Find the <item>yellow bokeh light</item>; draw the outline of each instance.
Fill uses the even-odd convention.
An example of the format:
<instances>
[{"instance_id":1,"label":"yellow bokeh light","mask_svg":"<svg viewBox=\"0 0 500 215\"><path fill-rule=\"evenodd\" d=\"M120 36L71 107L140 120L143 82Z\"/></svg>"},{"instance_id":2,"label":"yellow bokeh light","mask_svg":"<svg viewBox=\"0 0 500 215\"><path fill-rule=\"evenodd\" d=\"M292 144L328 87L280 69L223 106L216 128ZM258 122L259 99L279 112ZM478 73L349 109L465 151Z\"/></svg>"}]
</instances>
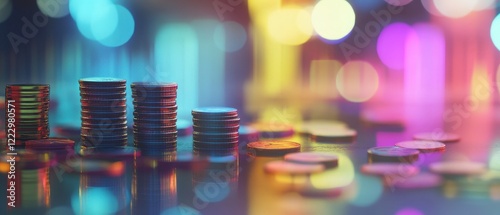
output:
<instances>
[{"instance_id":1,"label":"yellow bokeh light","mask_svg":"<svg viewBox=\"0 0 500 215\"><path fill-rule=\"evenodd\" d=\"M439 13L445 16L452 18L459 18L463 17L467 15L474 10L477 4L478 4L478 0L433 0L434 4Z\"/></svg>"},{"instance_id":2,"label":"yellow bokeh light","mask_svg":"<svg viewBox=\"0 0 500 215\"><path fill-rule=\"evenodd\" d=\"M316 96L324 98L333 98L337 97L338 93L335 85L335 81L337 73L341 67L342 63L336 60L312 60L310 68L310 77L309 84L311 92Z\"/></svg>"},{"instance_id":3,"label":"yellow bokeh light","mask_svg":"<svg viewBox=\"0 0 500 215\"><path fill-rule=\"evenodd\" d=\"M278 42L288 45L300 45L308 41L312 35L313 31L310 19L310 14L307 10L297 7L291 6L287 7L273 11L268 18L268 32L271 37Z\"/></svg>"},{"instance_id":4,"label":"yellow bokeh light","mask_svg":"<svg viewBox=\"0 0 500 215\"><path fill-rule=\"evenodd\" d=\"M311 175L311 183L314 188L321 189L326 189L339 188L344 187L350 185L354 181L355 171L354 166L351 160L347 155L339 153L335 153L338 155L339 163L338 167L321 173Z\"/></svg>"},{"instance_id":5,"label":"yellow bokeh light","mask_svg":"<svg viewBox=\"0 0 500 215\"><path fill-rule=\"evenodd\" d=\"M312 24L316 32L322 37L329 40L336 40L340 39L344 37L351 32L355 24L355 13L351 5L347 1L343 0L322 0L317 3L313 10L312 15Z\"/></svg>"},{"instance_id":6,"label":"yellow bokeh light","mask_svg":"<svg viewBox=\"0 0 500 215\"><path fill-rule=\"evenodd\" d=\"M368 100L373 97L376 92L378 88L379 82L379 77L377 72L373 66L367 62L361 61L350 61L342 67L337 75L336 83L339 92L343 97L349 101L354 102L363 102Z\"/></svg>"}]
</instances>

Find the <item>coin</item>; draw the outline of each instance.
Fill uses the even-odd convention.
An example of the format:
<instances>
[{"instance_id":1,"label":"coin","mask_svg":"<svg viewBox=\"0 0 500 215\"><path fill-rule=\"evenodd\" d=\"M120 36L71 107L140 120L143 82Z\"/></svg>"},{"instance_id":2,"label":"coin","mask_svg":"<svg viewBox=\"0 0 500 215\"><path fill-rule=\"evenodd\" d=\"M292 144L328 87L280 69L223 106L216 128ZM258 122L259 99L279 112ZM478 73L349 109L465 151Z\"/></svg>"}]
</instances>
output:
<instances>
[{"instance_id":1,"label":"coin","mask_svg":"<svg viewBox=\"0 0 500 215\"><path fill-rule=\"evenodd\" d=\"M296 152L300 152L301 145L299 143L288 141L255 141L257 142L252 142L248 144L247 145L247 151L249 155L254 156L283 156L287 154Z\"/></svg>"},{"instance_id":2,"label":"coin","mask_svg":"<svg viewBox=\"0 0 500 215\"><path fill-rule=\"evenodd\" d=\"M141 154L139 150L133 147L121 146L123 147L111 147L107 148L97 147L86 147L79 150L78 153L80 155L84 158L87 159L112 160L122 160L133 159L139 157Z\"/></svg>"},{"instance_id":3,"label":"coin","mask_svg":"<svg viewBox=\"0 0 500 215\"><path fill-rule=\"evenodd\" d=\"M303 164L295 163L284 161L274 161L267 163L264 168L266 173L277 174L299 175L307 175L324 171L324 166L319 164Z\"/></svg>"},{"instance_id":4,"label":"coin","mask_svg":"<svg viewBox=\"0 0 500 215\"><path fill-rule=\"evenodd\" d=\"M420 172L420 168L417 166L409 164L401 163L374 163L370 164L364 164L361 168L361 172L365 174L374 175L384 176L388 175L392 176L409 177L416 175Z\"/></svg>"},{"instance_id":5,"label":"coin","mask_svg":"<svg viewBox=\"0 0 500 215\"><path fill-rule=\"evenodd\" d=\"M47 149L55 149L66 148L68 147L73 148L73 147L75 143L73 140L62 138L48 138L50 139L33 140L29 140L25 142L26 148L37 149L42 149L40 148Z\"/></svg>"},{"instance_id":6,"label":"coin","mask_svg":"<svg viewBox=\"0 0 500 215\"><path fill-rule=\"evenodd\" d=\"M450 133L436 132L427 132L425 133L419 133L414 135L413 138L416 140L420 140L435 141L445 143L452 143L457 142L461 139L460 138L458 135Z\"/></svg>"},{"instance_id":7,"label":"coin","mask_svg":"<svg viewBox=\"0 0 500 215\"><path fill-rule=\"evenodd\" d=\"M6 99L11 100L15 100L11 104L16 114L12 117L15 121L13 123L16 130L15 138L16 145L20 145L26 143L22 140L31 140L46 139L50 135L49 120L50 85L40 84L12 84L6 86Z\"/></svg>"},{"instance_id":8,"label":"coin","mask_svg":"<svg viewBox=\"0 0 500 215\"><path fill-rule=\"evenodd\" d=\"M324 166L326 168L333 168L338 166L338 157L336 154L323 152L300 152L298 153L291 153L284 156L284 159L289 162L292 162L306 164L320 164Z\"/></svg>"},{"instance_id":9,"label":"coin","mask_svg":"<svg viewBox=\"0 0 500 215\"><path fill-rule=\"evenodd\" d=\"M412 149L416 149L420 151L425 153L428 152L437 152L444 151L446 146L446 145L440 142L432 141L425 141L417 140L415 141L405 141L396 143L395 145L399 147Z\"/></svg>"},{"instance_id":10,"label":"coin","mask_svg":"<svg viewBox=\"0 0 500 215\"><path fill-rule=\"evenodd\" d=\"M431 188L440 186L442 184L442 180L441 176L435 174L429 173L421 173L414 176L409 177L399 180L391 181L390 186L403 189L416 189Z\"/></svg>"},{"instance_id":11,"label":"coin","mask_svg":"<svg viewBox=\"0 0 500 215\"><path fill-rule=\"evenodd\" d=\"M203 127L219 128L232 127L239 126L240 120L239 118L233 118L225 120L221 119L217 120L217 119L204 120L206 119L201 120L196 118L193 118L193 124L194 126Z\"/></svg>"},{"instance_id":12,"label":"coin","mask_svg":"<svg viewBox=\"0 0 500 215\"><path fill-rule=\"evenodd\" d=\"M6 89L18 91L34 91L45 90L49 90L50 86L46 84L8 84L6 87Z\"/></svg>"},{"instance_id":13,"label":"coin","mask_svg":"<svg viewBox=\"0 0 500 215\"><path fill-rule=\"evenodd\" d=\"M260 136L260 134L257 130L252 128L248 126L240 126L238 130L239 135L240 139L240 142L251 142L258 141Z\"/></svg>"},{"instance_id":14,"label":"coin","mask_svg":"<svg viewBox=\"0 0 500 215\"><path fill-rule=\"evenodd\" d=\"M402 162L411 163L417 160L418 160L419 155L419 151L414 149L409 149L393 146L395 147L375 147L368 149L368 159L369 163L378 162Z\"/></svg>"},{"instance_id":15,"label":"coin","mask_svg":"<svg viewBox=\"0 0 500 215\"><path fill-rule=\"evenodd\" d=\"M320 142L353 142L357 136L357 132L355 130L347 129L343 129L333 130L322 128L321 129L317 128L316 129L311 131L311 138L313 141Z\"/></svg>"},{"instance_id":16,"label":"coin","mask_svg":"<svg viewBox=\"0 0 500 215\"><path fill-rule=\"evenodd\" d=\"M192 114L194 118L209 118L213 117L221 119L225 117L237 117L238 113L237 114L237 109L228 107L204 107L200 108L196 108L192 110Z\"/></svg>"}]
</instances>

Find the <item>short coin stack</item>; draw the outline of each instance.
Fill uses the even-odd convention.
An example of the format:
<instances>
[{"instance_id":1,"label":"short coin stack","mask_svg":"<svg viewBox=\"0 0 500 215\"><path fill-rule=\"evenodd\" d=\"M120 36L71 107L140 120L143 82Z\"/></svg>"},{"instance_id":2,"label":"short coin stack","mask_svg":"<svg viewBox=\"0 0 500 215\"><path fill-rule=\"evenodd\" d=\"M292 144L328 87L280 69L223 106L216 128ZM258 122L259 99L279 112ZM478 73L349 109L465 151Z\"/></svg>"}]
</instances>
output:
<instances>
[{"instance_id":1,"label":"short coin stack","mask_svg":"<svg viewBox=\"0 0 500 215\"><path fill-rule=\"evenodd\" d=\"M192 110L193 120L193 149L197 151L210 151L227 152L236 151L238 147L239 134L238 133L240 119L238 115L237 109L224 107L208 107L204 108L197 108Z\"/></svg>"},{"instance_id":2,"label":"short coin stack","mask_svg":"<svg viewBox=\"0 0 500 215\"><path fill-rule=\"evenodd\" d=\"M86 78L79 80L80 87L81 103L82 108L81 115L82 125L81 129L82 147L95 147L99 148L118 147L127 145L127 130L126 107L126 81L121 79L109 78Z\"/></svg>"},{"instance_id":3,"label":"short coin stack","mask_svg":"<svg viewBox=\"0 0 500 215\"><path fill-rule=\"evenodd\" d=\"M134 109L134 123L133 127L134 135L134 142L135 146L148 154L147 152L169 151L176 148L177 144L177 129L176 125L177 119L177 107L176 100L178 87L176 83L159 83L138 82L131 84Z\"/></svg>"},{"instance_id":4,"label":"short coin stack","mask_svg":"<svg viewBox=\"0 0 500 215\"><path fill-rule=\"evenodd\" d=\"M6 90L6 128L8 128L9 118L16 119L13 123L15 126L15 137L17 145L22 145L25 140L44 139L48 138L50 133L49 126L49 119L48 115L50 96L50 89L49 85L7 85ZM16 111L9 116L9 109ZM10 104L13 106L8 106Z\"/></svg>"}]
</instances>

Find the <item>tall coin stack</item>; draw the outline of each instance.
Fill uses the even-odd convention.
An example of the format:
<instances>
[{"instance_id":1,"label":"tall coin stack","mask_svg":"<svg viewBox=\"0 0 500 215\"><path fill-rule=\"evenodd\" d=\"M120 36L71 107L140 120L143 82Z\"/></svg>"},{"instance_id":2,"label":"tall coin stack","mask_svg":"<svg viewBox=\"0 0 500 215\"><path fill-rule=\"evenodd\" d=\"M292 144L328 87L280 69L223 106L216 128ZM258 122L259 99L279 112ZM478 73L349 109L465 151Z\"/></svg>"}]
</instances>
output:
<instances>
[{"instance_id":1,"label":"tall coin stack","mask_svg":"<svg viewBox=\"0 0 500 215\"><path fill-rule=\"evenodd\" d=\"M236 151L238 147L239 134L238 133L240 119L238 115L237 109L224 107L208 107L204 108L197 108L192 110L193 122L193 150L198 151L205 152L209 151L214 152L227 152Z\"/></svg>"},{"instance_id":2,"label":"tall coin stack","mask_svg":"<svg viewBox=\"0 0 500 215\"><path fill-rule=\"evenodd\" d=\"M134 145L144 153L153 152L159 152L175 150L177 146L177 130L176 126L177 118L177 107L176 100L178 87L176 83L159 83L138 82L131 84L134 109L134 124L133 128L134 134Z\"/></svg>"},{"instance_id":3,"label":"tall coin stack","mask_svg":"<svg viewBox=\"0 0 500 215\"><path fill-rule=\"evenodd\" d=\"M29 140L44 139L48 138L50 134L49 125L49 118L48 114L49 110L50 94L50 89L49 85L7 85L6 90L6 99L5 103L6 107L6 129L8 129L9 118L14 118L16 145L23 145L24 141ZM9 115L9 109L14 109L15 112ZM14 106L9 106L10 104Z\"/></svg>"},{"instance_id":4,"label":"tall coin stack","mask_svg":"<svg viewBox=\"0 0 500 215\"><path fill-rule=\"evenodd\" d=\"M127 145L127 130L126 107L126 81L121 79L109 78L86 78L79 80L81 100L81 118L82 122L81 131L82 147L95 147L100 148L119 147Z\"/></svg>"}]
</instances>

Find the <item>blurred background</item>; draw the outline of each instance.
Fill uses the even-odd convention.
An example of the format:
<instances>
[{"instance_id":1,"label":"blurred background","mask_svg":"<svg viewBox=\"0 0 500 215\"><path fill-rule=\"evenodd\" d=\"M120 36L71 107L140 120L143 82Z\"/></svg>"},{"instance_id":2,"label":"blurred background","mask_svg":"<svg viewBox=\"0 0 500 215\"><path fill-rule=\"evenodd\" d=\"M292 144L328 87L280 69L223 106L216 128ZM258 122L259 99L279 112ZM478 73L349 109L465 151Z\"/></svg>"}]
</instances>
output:
<instances>
[{"instance_id":1,"label":"blurred background","mask_svg":"<svg viewBox=\"0 0 500 215\"><path fill-rule=\"evenodd\" d=\"M179 118L190 119L190 109L200 106L233 106L240 110L244 123L253 120L269 120L277 115L288 115L287 120L296 121L321 117L338 118L340 110L344 116L359 115L362 108L374 111L392 112L391 117L406 120L429 105L434 108L427 115L443 128L442 115L461 116L460 111L451 109L447 114L444 105L448 101L457 101L466 108L492 107L496 100L499 78L500 18L497 14L497 0L338 0L185 0L181 1L163 0L0 0L0 73L0 87L10 83L50 83L51 89L52 108L51 124L80 124L79 114L71 114L80 107L77 80L84 77L105 76L124 78L130 83L136 81L165 81L179 83Z\"/></svg>"},{"instance_id":2,"label":"blurred background","mask_svg":"<svg viewBox=\"0 0 500 215\"><path fill-rule=\"evenodd\" d=\"M498 132L500 117L498 93L500 89L500 16L498 12L500 4L497 0L191 0L0 0L0 101L7 83L49 83L51 88L50 126L66 125L80 129L80 100L78 79L95 76L123 78L129 83L140 81L178 82L178 118L191 121L191 109L201 106L229 106L237 108L243 124L257 121L292 124L319 119L344 121L358 132L356 143L342 145L301 142L303 151L340 151L342 161L338 171L315 179L321 188L337 188L350 184L340 201L311 199L269 191L281 187L262 172L262 166L268 161L240 162L245 171L230 173L228 190L221 198L213 201L206 214L220 214L222 208L231 215L247 209L249 214L263 214L280 210L274 214L367 214L374 213L404 215L438 214L445 211L451 214L467 214L473 208L479 215L498 211L500 195L500 139ZM452 132L460 135L462 143L448 145L444 160L458 158L485 163L496 175L444 186L441 193L434 190L418 190L410 196L407 192L387 192L379 180L359 173L357 167L366 162L366 149L375 146L392 146L395 142L410 139L416 132ZM165 208L192 200L190 172L164 172L159 175L138 174L133 184L143 185L123 193L120 188L128 186L126 177L101 179L90 176L71 176L63 183L53 178L49 188L48 172L30 172L26 177L38 184L25 190L27 197L36 197L48 208L62 201L67 206L78 200L88 203L90 209L107 208L110 195L118 196L116 210L123 210L135 193L149 193L139 205L153 208L159 198L174 200L161 206ZM98 189L83 197L77 187L89 188L103 184L118 192L111 194ZM427 164L441 159L441 155L426 155L421 163ZM132 123L132 98L128 88L129 122ZM182 145L191 146L193 141L183 140ZM225 199L225 208L216 203ZM202 175L193 178L204 183ZM493 185L483 182L495 179ZM84 207L75 203L74 208ZM378 129L387 125L390 129Z\"/></svg>"}]
</instances>

